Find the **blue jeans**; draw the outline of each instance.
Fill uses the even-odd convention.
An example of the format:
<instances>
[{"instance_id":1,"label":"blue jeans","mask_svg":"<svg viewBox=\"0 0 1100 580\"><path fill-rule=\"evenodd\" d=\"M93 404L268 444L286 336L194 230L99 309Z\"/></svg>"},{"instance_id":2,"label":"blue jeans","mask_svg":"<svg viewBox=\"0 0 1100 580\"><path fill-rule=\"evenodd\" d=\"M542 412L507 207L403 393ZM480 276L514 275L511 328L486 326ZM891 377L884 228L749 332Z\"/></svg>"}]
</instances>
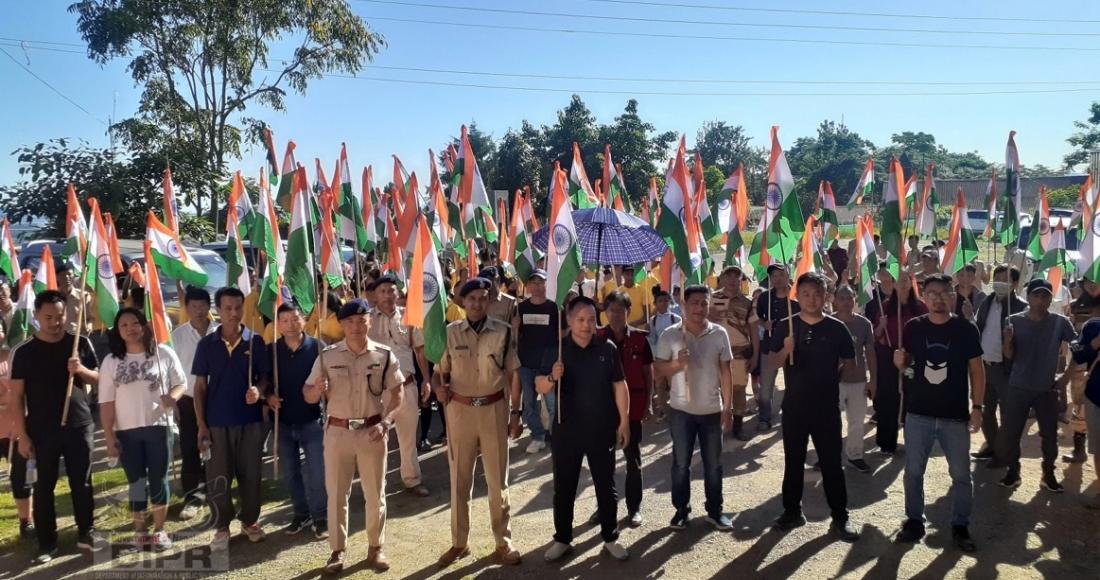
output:
<instances>
[{"instance_id":1,"label":"blue jeans","mask_svg":"<svg viewBox=\"0 0 1100 580\"><path fill-rule=\"evenodd\" d=\"M169 500L168 469L171 462L171 453L172 445L170 432L167 426L156 425L116 431L116 436L121 447L120 461L129 484L129 499L131 512L144 512L150 502L155 506L166 506Z\"/></svg>"},{"instance_id":2,"label":"blue jeans","mask_svg":"<svg viewBox=\"0 0 1100 580\"><path fill-rule=\"evenodd\" d=\"M324 430L319 420L298 424L279 424L279 449L280 475L288 486L295 517L302 520L308 515L315 521L325 521L327 517L327 494L325 486L323 450L323 442ZM305 461L301 460L301 451L305 451Z\"/></svg>"},{"instance_id":3,"label":"blue jeans","mask_svg":"<svg viewBox=\"0 0 1100 580\"><path fill-rule=\"evenodd\" d=\"M757 386L754 395L757 400L758 414L758 422L765 423L771 424L773 420L772 413L773 408L772 404L779 367L772 367L761 361L762 367L758 379L754 382Z\"/></svg>"},{"instance_id":4,"label":"blue jeans","mask_svg":"<svg viewBox=\"0 0 1100 580\"><path fill-rule=\"evenodd\" d=\"M923 522L924 502L924 474L934 443L938 441L948 463L949 472L952 482L951 491L953 507L952 526L968 526L972 509L973 495L970 466L970 435L966 421L937 418L908 413L904 425L904 432L906 447L906 463L904 479L905 505L907 519Z\"/></svg>"},{"instance_id":5,"label":"blue jeans","mask_svg":"<svg viewBox=\"0 0 1100 580\"><path fill-rule=\"evenodd\" d=\"M720 457L722 446L722 439L720 413L696 415L670 408L670 430L673 443L673 459L671 475L671 485L672 503L677 512L690 512L690 467L696 439L698 439L703 462L704 476L705 506L707 515L715 517L722 515L722 467Z\"/></svg>"},{"instance_id":6,"label":"blue jeans","mask_svg":"<svg viewBox=\"0 0 1100 580\"><path fill-rule=\"evenodd\" d=\"M522 366L519 370L522 389L523 404L522 409L523 421L531 432L533 440L546 442L548 430L543 426L541 415L541 407L538 403L538 394L535 389L535 376L546 373L538 369ZM552 391L543 396L552 426L556 418L556 393Z\"/></svg>"}]
</instances>

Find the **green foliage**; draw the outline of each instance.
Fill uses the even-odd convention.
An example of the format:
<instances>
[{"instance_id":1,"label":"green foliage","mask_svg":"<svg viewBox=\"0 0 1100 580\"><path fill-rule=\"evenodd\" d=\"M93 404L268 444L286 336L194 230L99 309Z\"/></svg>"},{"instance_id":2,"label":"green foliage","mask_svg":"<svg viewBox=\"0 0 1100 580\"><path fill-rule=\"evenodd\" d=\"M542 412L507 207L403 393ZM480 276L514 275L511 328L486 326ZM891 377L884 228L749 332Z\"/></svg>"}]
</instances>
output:
<instances>
[{"instance_id":1,"label":"green foliage","mask_svg":"<svg viewBox=\"0 0 1100 580\"><path fill-rule=\"evenodd\" d=\"M820 181L830 181L838 204L845 204L855 189L865 162L874 150L874 145L846 127L833 121L824 121L819 125L816 137L803 137L795 140L788 152L787 157L792 173L800 181L799 192L805 216L812 210Z\"/></svg>"},{"instance_id":2,"label":"green foliage","mask_svg":"<svg viewBox=\"0 0 1100 580\"><path fill-rule=\"evenodd\" d=\"M64 237L68 184L73 183L82 204L89 197L96 196L102 211L112 213L120 238L144 238L147 210L161 206L160 182L163 166L153 169L154 165L146 160L137 161L114 155L110 150L93 148L82 142L76 145L65 139L57 139L21 148L12 153L18 158L20 181L12 185L0 186L0 207L12 222L41 217L47 221L43 236ZM87 204L81 208L87 213Z\"/></svg>"},{"instance_id":3,"label":"green foliage","mask_svg":"<svg viewBox=\"0 0 1100 580\"><path fill-rule=\"evenodd\" d=\"M733 126L723 121L707 121L696 133L696 149L699 153L705 167L717 167L723 175L728 177L740 163L744 164L746 180L751 203L761 204L766 194L768 149L764 147L751 147L751 138L745 135L742 125Z\"/></svg>"},{"instance_id":4,"label":"green foliage","mask_svg":"<svg viewBox=\"0 0 1100 580\"><path fill-rule=\"evenodd\" d=\"M669 148L677 139L677 134L671 131L653 135L657 128L653 124L642 121L638 113L638 102L632 98L627 103L622 114L615 119L614 123L600 127L598 142L610 144L612 160L622 166L624 183L632 205L638 205L647 195L650 176L659 171L657 165L666 155ZM603 159L603 147L599 144L598 166L597 173L589 173L589 177L593 179L602 175Z\"/></svg>"},{"instance_id":5,"label":"green foliage","mask_svg":"<svg viewBox=\"0 0 1100 580\"><path fill-rule=\"evenodd\" d=\"M1091 104L1088 118L1084 121L1074 121L1074 127L1079 130L1069 137L1066 141L1076 149L1064 157L1064 162L1068 170L1076 166L1088 162L1088 156L1089 152L1100 148L1100 101L1096 101Z\"/></svg>"},{"instance_id":6,"label":"green foliage","mask_svg":"<svg viewBox=\"0 0 1100 580\"><path fill-rule=\"evenodd\" d=\"M960 153L948 151L944 146L937 144L933 135L922 132L907 131L892 135L890 145L876 152L876 175L886 176L887 164L892 156L897 156L904 170L906 178L914 173L923 175L926 164L933 162L936 166L935 175L940 178L975 178L988 176L992 164L985 160L976 152L968 152Z\"/></svg>"},{"instance_id":7,"label":"green foliage","mask_svg":"<svg viewBox=\"0 0 1100 580\"><path fill-rule=\"evenodd\" d=\"M1064 187L1047 190L1047 195L1048 203L1050 208L1074 208L1079 198L1080 187L1075 185L1070 185Z\"/></svg>"},{"instance_id":8,"label":"green foliage","mask_svg":"<svg viewBox=\"0 0 1100 580\"><path fill-rule=\"evenodd\" d=\"M226 160L240 157L242 143L248 140L259 143L264 123L245 114L249 106L263 106L276 111L285 110L287 92L304 94L311 81L331 72L354 74L385 45L381 36L369 30L345 0L158 0L154 3L125 0L80 0L68 9L78 17L78 29L88 46L89 57L101 64L124 58L134 82L144 88L136 115L111 125L111 130L129 150L172 162L173 166L196 172L194 179L208 186L187 191L185 201L202 214L205 205L215 213L214 184L225 178ZM290 55L271 56L271 45L289 40L295 45Z\"/></svg>"}]
</instances>

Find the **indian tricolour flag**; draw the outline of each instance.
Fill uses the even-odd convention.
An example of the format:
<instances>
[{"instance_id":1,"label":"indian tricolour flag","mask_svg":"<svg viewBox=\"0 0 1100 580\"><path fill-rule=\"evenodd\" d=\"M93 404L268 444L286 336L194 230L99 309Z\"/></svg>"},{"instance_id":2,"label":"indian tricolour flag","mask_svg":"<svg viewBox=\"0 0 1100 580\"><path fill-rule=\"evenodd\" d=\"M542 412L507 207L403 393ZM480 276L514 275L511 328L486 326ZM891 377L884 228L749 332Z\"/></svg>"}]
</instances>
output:
<instances>
[{"instance_id":1,"label":"indian tricolour flag","mask_svg":"<svg viewBox=\"0 0 1100 580\"><path fill-rule=\"evenodd\" d=\"M1040 263L1037 271L1045 273L1046 279L1052 284L1053 293L1056 297L1060 291L1064 277L1073 272L1074 264L1068 259L1066 250L1065 227L1060 223L1053 230L1050 237L1050 244L1047 248Z\"/></svg>"},{"instance_id":2,"label":"indian tricolour flag","mask_svg":"<svg viewBox=\"0 0 1100 580\"><path fill-rule=\"evenodd\" d=\"M603 167L603 182L607 190L608 206L620 211L629 211L629 201L626 197L626 192L625 185L623 181L620 168L614 164L611 155L610 144L605 144Z\"/></svg>"},{"instance_id":3,"label":"indian tricolour flag","mask_svg":"<svg viewBox=\"0 0 1100 580\"><path fill-rule=\"evenodd\" d=\"M82 273L84 266L83 261L86 253L89 233L87 223L85 219L73 184L69 183L67 189L66 239L63 249L62 256L73 264L77 274Z\"/></svg>"},{"instance_id":4,"label":"indian tricolour flag","mask_svg":"<svg viewBox=\"0 0 1100 580\"><path fill-rule=\"evenodd\" d=\"M359 250L365 250L366 232L359 200L353 192L350 173L350 169L347 158L346 145L342 143L340 155L333 179L333 185L337 208L339 215L339 236Z\"/></svg>"},{"instance_id":5,"label":"indian tricolour flag","mask_svg":"<svg viewBox=\"0 0 1100 580\"><path fill-rule=\"evenodd\" d=\"M449 210L448 201L438 171L434 152L429 148L429 162L430 166L429 179L429 215L433 238L437 251L441 251L452 243L452 232L449 223Z\"/></svg>"},{"instance_id":6,"label":"indian tricolour flag","mask_svg":"<svg viewBox=\"0 0 1100 580\"><path fill-rule=\"evenodd\" d=\"M433 363L439 363L446 348L446 319L447 301L442 270L424 216L421 215L416 227L417 231L414 247L414 260L420 267L414 268L408 286L404 323L422 329L425 342L424 349L426 358Z\"/></svg>"},{"instance_id":7,"label":"indian tricolour flag","mask_svg":"<svg viewBox=\"0 0 1100 580\"><path fill-rule=\"evenodd\" d=\"M700 153L696 150L692 171L693 203L696 208L696 216L699 222L701 241L705 242L722 233L718 226L718 222L708 203L703 163Z\"/></svg>"},{"instance_id":8,"label":"indian tricolour flag","mask_svg":"<svg viewBox=\"0 0 1100 580\"><path fill-rule=\"evenodd\" d=\"M50 247L47 243L43 248L34 281L34 293L40 293L49 290L58 290L56 275L55 266Z\"/></svg>"},{"instance_id":9,"label":"indian tricolour flag","mask_svg":"<svg viewBox=\"0 0 1100 580\"><path fill-rule=\"evenodd\" d=\"M93 198L89 198L91 229L89 240L89 256L94 255L96 302L98 319L103 326L109 328L113 323L119 309L118 287L111 256L107 233L97 200ZM89 259L89 265L93 264Z\"/></svg>"},{"instance_id":10,"label":"indian tricolour flag","mask_svg":"<svg viewBox=\"0 0 1100 580\"><path fill-rule=\"evenodd\" d=\"M864 169L854 191L850 197L847 205L849 208L862 204L866 196L872 195L874 184L874 162L872 157L866 161Z\"/></svg>"},{"instance_id":11,"label":"indian tricolour flag","mask_svg":"<svg viewBox=\"0 0 1100 580\"><path fill-rule=\"evenodd\" d=\"M657 216L659 212L658 189L655 175L651 176L647 193L647 197L643 204L641 218L645 221L652 227L656 227Z\"/></svg>"},{"instance_id":12,"label":"indian tricolour flag","mask_svg":"<svg viewBox=\"0 0 1100 580\"><path fill-rule=\"evenodd\" d=\"M863 307L874 298L875 279L878 269L878 261L873 238L873 225L868 214L865 219L861 218L857 220L857 226L855 250L856 269L858 282L858 303Z\"/></svg>"},{"instance_id":13,"label":"indian tricolour flag","mask_svg":"<svg viewBox=\"0 0 1100 580\"><path fill-rule=\"evenodd\" d=\"M1051 241L1050 213L1045 186L1040 186L1039 199L1035 209L1027 250L1029 257L1033 260L1038 261L1044 258L1045 250L1050 247Z\"/></svg>"},{"instance_id":14,"label":"indian tricolour flag","mask_svg":"<svg viewBox=\"0 0 1100 580\"><path fill-rule=\"evenodd\" d=\"M991 175L986 190L984 201L984 206L987 211L987 222L986 227L983 233L983 237L989 239L994 233L999 232L998 219L998 200L996 184L996 169L992 168Z\"/></svg>"},{"instance_id":15,"label":"indian tricolour flag","mask_svg":"<svg viewBox=\"0 0 1100 580\"><path fill-rule=\"evenodd\" d=\"M281 169L282 173L275 181L278 187L276 198L276 202L283 207L288 209L291 205L291 196L297 168L297 163L295 159L294 152L296 146L293 140L288 142Z\"/></svg>"},{"instance_id":16,"label":"indian tricolour flag","mask_svg":"<svg viewBox=\"0 0 1100 580\"><path fill-rule=\"evenodd\" d=\"M1090 214L1086 219L1090 226L1082 228L1082 238L1078 268L1082 277L1100 284L1100 226L1100 222L1097 218L1098 203L1089 210Z\"/></svg>"},{"instance_id":17,"label":"indian tricolour flag","mask_svg":"<svg viewBox=\"0 0 1100 580\"><path fill-rule=\"evenodd\" d=\"M1003 204L1003 210L1004 214L1000 221L998 233L1001 244L1007 246L1017 242L1020 232L1019 212L1022 207L1022 195L1020 177L1019 173L1021 168L1018 151L1014 138L1016 132L1011 130L1006 147L1005 188Z\"/></svg>"},{"instance_id":18,"label":"indian tricolour flag","mask_svg":"<svg viewBox=\"0 0 1100 580\"><path fill-rule=\"evenodd\" d=\"M21 274L18 260L17 251L7 218L5 217L0 224L0 273L4 274L9 282L17 279Z\"/></svg>"},{"instance_id":19,"label":"indian tricolour flag","mask_svg":"<svg viewBox=\"0 0 1100 580\"><path fill-rule=\"evenodd\" d=\"M743 164L740 164L724 183L716 212L720 229L726 233L726 254L724 262L725 266L736 264L743 268L748 267L748 260L742 234L747 220L748 208L747 192L745 186Z\"/></svg>"},{"instance_id":20,"label":"indian tricolour flag","mask_svg":"<svg viewBox=\"0 0 1100 580\"><path fill-rule=\"evenodd\" d=\"M170 325L162 294L157 267L148 267L146 272L145 315L152 328L155 340L158 345L164 344L171 345ZM144 252L147 264L153 264L152 243L148 240L144 241Z\"/></svg>"},{"instance_id":21,"label":"indian tricolour flag","mask_svg":"<svg viewBox=\"0 0 1100 580\"><path fill-rule=\"evenodd\" d=\"M573 157L568 178L570 199L572 205L579 209L599 206L598 197L592 188L584 167L579 145L574 141L573 146Z\"/></svg>"},{"instance_id":22,"label":"indian tricolour flag","mask_svg":"<svg viewBox=\"0 0 1100 580\"><path fill-rule=\"evenodd\" d=\"M257 308L270 319L276 319L277 304L281 301L282 289L282 273L285 268L286 258L278 228L278 218L265 170L261 169L259 186L258 207L256 213L255 233L252 241L253 247L261 249L266 260ZM299 305L305 300L312 306L313 296L297 297Z\"/></svg>"},{"instance_id":23,"label":"indian tricolour flag","mask_svg":"<svg viewBox=\"0 0 1100 580\"><path fill-rule=\"evenodd\" d=\"M536 258L533 250L530 245L523 208L525 203L525 197L518 191L513 204L513 209L511 218L512 222L511 226L513 237L513 254L511 258L517 277L522 281L526 281L529 276L536 266Z\"/></svg>"},{"instance_id":24,"label":"indian tricolour flag","mask_svg":"<svg viewBox=\"0 0 1100 580\"><path fill-rule=\"evenodd\" d=\"M662 208L656 229L673 253L677 265L689 281L700 268L701 262L698 231L690 226L694 223L692 207L693 195L691 179L685 160L685 141L682 137L672 168L667 177L665 191L662 197ZM691 233L696 234L692 240Z\"/></svg>"},{"instance_id":25,"label":"indian tricolour flag","mask_svg":"<svg viewBox=\"0 0 1100 580\"><path fill-rule=\"evenodd\" d=\"M373 177L373 168L369 165L363 169L362 179L362 190L361 195L363 220L365 228L365 242L364 251L377 253L383 241L384 220L380 221L376 207L377 200L374 196Z\"/></svg>"},{"instance_id":26,"label":"indian tricolour flag","mask_svg":"<svg viewBox=\"0 0 1100 580\"><path fill-rule=\"evenodd\" d=\"M306 313L312 312L315 305L313 298L316 292L313 255L310 242L313 234L310 230L309 191L304 169L295 175L296 182L292 196L292 204L291 219L287 243L285 270L283 272L283 281Z\"/></svg>"},{"instance_id":27,"label":"indian tricolour flag","mask_svg":"<svg viewBox=\"0 0 1100 580\"><path fill-rule=\"evenodd\" d=\"M888 252L887 262L891 274L897 279L900 273L900 265L905 263L905 251L902 224L906 221L905 206L902 200L902 192L906 191L903 181L903 170L897 158L893 157L890 162L888 177L884 187L883 201L884 205L880 235L882 243Z\"/></svg>"},{"instance_id":28,"label":"indian tricolour flag","mask_svg":"<svg viewBox=\"0 0 1100 580\"><path fill-rule=\"evenodd\" d=\"M551 187L551 210L549 224L550 230L547 252L547 267L548 271L547 294L561 309L564 305L565 299L581 268L581 253L575 228L572 218L572 208L569 198L567 179L565 173L555 164Z\"/></svg>"},{"instance_id":29,"label":"indian tricolour flag","mask_svg":"<svg viewBox=\"0 0 1100 580\"><path fill-rule=\"evenodd\" d=\"M23 270L21 274L18 289L18 296L12 317L7 330L6 340L9 347L14 347L28 338L32 333L33 328L31 322L33 315L36 294L30 270Z\"/></svg>"},{"instance_id":30,"label":"indian tricolour flag","mask_svg":"<svg viewBox=\"0 0 1100 580\"><path fill-rule=\"evenodd\" d=\"M923 187L918 207L916 231L919 235L926 236L934 236L935 232L935 212L939 204L937 196L934 173L935 165L931 163L927 165Z\"/></svg>"},{"instance_id":31,"label":"indian tricolour flag","mask_svg":"<svg viewBox=\"0 0 1100 580\"><path fill-rule=\"evenodd\" d=\"M819 248L817 243L815 230L816 226L816 217L812 215L805 221L803 233L800 243L800 251L793 278L796 282L802 275L813 272L818 272L821 268L821 260Z\"/></svg>"},{"instance_id":32,"label":"indian tricolour flag","mask_svg":"<svg viewBox=\"0 0 1100 580\"><path fill-rule=\"evenodd\" d=\"M162 198L164 221L165 225L178 234L179 230L178 221L178 207L175 194L175 189L170 168L166 167L163 174L162 181Z\"/></svg>"},{"instance_id":33,"label":"indian tricolour flag","mask_svg":"<svg viewBox=\"0 0 1100 580\"><path fill-rule=\"evenodd\" d=\"M462 125L461 132L461 146L455 161L454 172L457 172L458 200L463 207L468 207L463 214L463 230L466 236L474 237L479 234L486 238L485 220L492 221L493 217L493 209L476 160L475 154L469 139L467 128Z\"/></svg>"},{"instance_id":34,"label":"indian tricolour flag","mask_svg":"<svg viewBox=\"0 0 1100 580\"><path fill-rule=\"evenodd\" d=\"M209 277L202 267L186 250L180 241L177 235L160 222L151 210L147 216L147 239L152 242L152 254L155 263L167 277L183 281L184 283L199 287L206 286Z\"/></svg>"},{"instance_id":35,"label":"indian tricolour flag","mask_svg":"<svg viewBox=\"0 0 1100 580\"><path fill-rule=\"evenodd\" d=\"M819 220L823 233L823 239L828 240L839 239L839 222L834 192L829 181L822 181L819 185L819 198L821 213Z\"/></svg>"},{"instance_id":36,"label":"indian tricolour flag","mask_svg":"<svg viewBox=\"0 0 1100 580\"><path fill-rule=\"evenodd\" d=\"M978 246L974 235L971 229L967 213L967 207L962 187L958 187L956 194L956 200L947 241L944 251L941 267L941 271L952 276L978 256Z\"/></svg>"},{"instance_id":37,"label":"indian tricolour flag","mask_svg":"<svg viewBox=\"0 0 1100 580\"><path fill-rule=\"evenodd\" d=\"M800 205L794 190L794 180L778 138L778 125L771 128L771 150L769 160L768 187L766 197L766 209L763 221L765 227L758 234L759 241L771 259L779 258L780 262L785 263L793 259L795 250L802 237L804 222ZM754 246L758 244L758 240L754 240Z\"/></svg>"},{"instance_id":38,"label":"indian tricolour flag","mask_svg":"<svg viewBox=\"0 0 1100 580\"><path fill-rule=\"evenodd\" d=\"M338 288L344 284L340 247L337 242L337 237L332 216L335 208L336 202L332 190L321 193L320 255L320 273L325 276L325 280L330 288Z\"/></svg>"},{"instance_id":39,"label":"indian tricolour flag","mask_svg":"<svg viewBox=\"0 0 1100 580\"><path fill-rule=\"evenodd\" d=\"M267 170L277 186L280 172L277 156L274 145L273 135L270 129L265 127L262 132L265 149L265 157L267 164Z\"/></svg>"},{"instance_id":40,"label":"indian tricolour flag","mask_svg":"<svg viewBox=\"0 0 1100 580\"><path fill-rule=\"evenodd\" d=\"M225 283L227 287L234 287L240 289L246 296L251 292L252 286L243 249L240 238L240 229L237 206L238 202L233 196L240 193L234 189L228 202L226 220L226 278Z\"/></svg>"}]
</instances>

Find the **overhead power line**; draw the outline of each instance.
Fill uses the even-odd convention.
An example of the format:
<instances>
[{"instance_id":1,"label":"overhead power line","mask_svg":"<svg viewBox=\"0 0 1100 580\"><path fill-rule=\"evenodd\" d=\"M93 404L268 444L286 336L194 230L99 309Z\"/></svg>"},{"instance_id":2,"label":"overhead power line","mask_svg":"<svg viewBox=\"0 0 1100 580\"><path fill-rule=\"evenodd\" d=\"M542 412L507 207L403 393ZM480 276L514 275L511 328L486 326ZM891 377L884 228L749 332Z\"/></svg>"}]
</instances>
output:
<instances>
[{"instance_id":1,"label":"overhead power line","mask_svg":"<svg viewBox=\"0 0 1100 580\"><path fill-rule=\"evenodd\" d=\"M106 126L108 123L96 116L87 109L74 100L40 76L9 53L6 49L0 48L0 51L14 63L24 70L25 72L59 96L90 117Z\"/></svg>"},{"instance_id":2,"label":"overhead power line","mask_svg":"<svg viewBox=\"0 0 1100 580\"><path fill-rule=\"evenodd\" d=\"M1072 23L1081 24L1100 23L1100 20L1090 19L1072 19L1032 17L946 15L855 11L800 9L766 8L739 6L724 6L679 2L664 2L640 0L586 0L584 1L609 4L636 5L669 8L686 8L712 10L766 13L872 17L880 18L921 19L961 21L1020 22Z\"/></svg>"},{"instance_id":3,"label":"overhead power line","mask_svg":"<svg viewBox=\"0 0 1100 580\"><path fill-rule=\"evenodd\" d=\"M1043 46L1030 44L1012 45L958 44L915 42L868 41L817 39L731 36L698 34L680 34L649 32L633 32L617 30L589 30L569 28L560 28L445 21L409 18L388 17L369 15L368 20L437 25L457 27L546 33L546 32L608 36L673 39L802 44L845 45L849 46L929 48L1010 50L1019 51L1100 52L1100 47Z\"/></svg>"},{"instance_id":4,"label":"overhead power line","mask_svg":"<svg viewBox=\"0 0 1100 580\"><path fill-rule=\"evenodd\" d=\"M574 19L663 24L676 24L751 28L767 28L809 30L822 30L852 32L875 32L929 34L963 34L968 35L1066 37L1098 37L1100 33L1094 32L1064 32L969 30L952 30L921 28L910 28L812 24L746 22L711 20L697 20L632 16L583 14L514 9L478 7L427 3L398 0L356 0L364 3L485 13L505 14L527 16L560 17Z\"/></svg>"}]
</instances>

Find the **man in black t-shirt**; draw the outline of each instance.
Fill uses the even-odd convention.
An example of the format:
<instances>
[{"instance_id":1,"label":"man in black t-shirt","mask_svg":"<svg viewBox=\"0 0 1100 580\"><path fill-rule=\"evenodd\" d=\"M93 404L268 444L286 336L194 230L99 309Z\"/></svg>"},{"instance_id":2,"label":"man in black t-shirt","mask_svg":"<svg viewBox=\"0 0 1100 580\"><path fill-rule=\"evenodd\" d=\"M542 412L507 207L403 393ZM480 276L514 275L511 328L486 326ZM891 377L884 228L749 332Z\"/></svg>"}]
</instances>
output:
<instances>
[{"instance_id":1,"label":"man in black t-shirt","mask_svg":"<svg viewBox=\"0 0 1100 580\"><path fill-rule=\"evenodd\" d=\"M824 489L832 517L831 532L842 541L855 542L860 536L848 519L846 486L841 463L842 445L842 426L838 402L841 371L844 366L854 364L855 353L851 334L843 322L823 314L826 290L825 278L815 273L808 273L798 277L796 290L801 310L790 322L779 322L773 328L769 365L777 367L783 365L786 389L783 405L783 438L785 467L782 488L784 512L776 522L778 528L788 530L804 525L806 521L801 510L807 442L812 438L820 463Z\"/></svg>"},{"instance_id":2,"label":"man in black t-shirt","mask_svg":"<svg viewBox=\"0 0 1100 580\"><path fill-rule=\"evenodd\" d=\"M785 265L773 264L767 267L769 289L757 299L754 321L758 328L763 328L765 332L760 344L760 353L765 355L779 348L771 349L773 334L781 322L800 311L800 304L792 297L788 300L788 293L792 291L789 286L789 276ZM764 356L760 371L760 375L754 395L758 405L758 431L769 430L773 421L772 412L772 404L779 367L769 363L768 357Z\"/></svg>"},{"instance_id":3,"label":"man in black t-shirt","mask_svg":"<svg viewBox=\"0 0 1100 580\"><path fill-rule=\"evenodd\" d=\"M615 447L624 448L630 441L630 428L628 410L629 396L621 359L614 343L596 335L596 305L589 297L576 297L568 304L569 335L563 339L561 359L554 364L549 375L540 375L537 380L538 392L545 394L560 387L561 422L556 428L551 442L554 486L554 542L545 554L546 561L557 561L569 551L573 537L574 507L582 460L587 459L596 494L604 551L619 560L625 560L629 554L618 542L614 470Z\"/></svg>"},{"instance_id":4,"label":"man in black t-shirt","mask_svg":"<svg viewBox=\"0 0 1100 580\"><path fill-rule=\"evenodd\" d=\"M83 549L97 551L105 547L105 541L94 529L94 505L91 475L94 425L90 407L90 388L98 383L98 363L92 346L86 337L76 337L66 331L66 298L60 292L49 290L36 296L34 315L39 327L34 336L16 347L11 356L11 392L10 407L14 436L18 438L20 455L37 463L38 479L34 486L33 512L39 551L34 563L41 564L49 562L57 555L57 529L54 491L59 476L60 460L64 457L75 518L78 530L77 546ZM70 374L73 378L72 397L66 400ZM68 406L66 424L62 427L62 417L67 402ZM76 357L72 356L75 340L79 340Z\"/></svg>"},{"instance_id":5,"label":"man in black t-shirt","mask_svg":"<svg viewBox=\"0 0 1100 580\"><path fill-rule=\"evenodd\" d=\"M548 447L546 441L549 430L543 424L540 404L535 388L535 376L542 374L549 374L551 364L556 360L560 326L558 305L546 298L546 270L536 269L527 277L526 288L531 297L517 305L517 313L512 322L517 351L521 366L519 370L523 401L523 419L531 433L531 441L526 449L527 453L536 453ZM556 400L554 391L542 395L552 424L556 413Z\"/></svg>"},{"instance_id":6,"label":"man in black t-shirt","mask_svg":"<svg viewBox=\"0 0 1100 580\"><path fill-rule=\"evenodd\" d=\"M976 549L968 531L973 499L969 454L970 434L978 432L982 419L985 379L980 335L974 323L952 314L956 298L951 277L944 274L931 274L922 283L922 296L929 313L910 320L904 327L901 344L895 352L894 363L903 373L906 415L904 430L906 446L906 464L904 480L906 521L894 540L904 543L917 542L924 534L924 474L934 443L938 441L948 463L953 501L952 531L955 544L964 551L971 552Z\"/></svg>"}]
</instances>

